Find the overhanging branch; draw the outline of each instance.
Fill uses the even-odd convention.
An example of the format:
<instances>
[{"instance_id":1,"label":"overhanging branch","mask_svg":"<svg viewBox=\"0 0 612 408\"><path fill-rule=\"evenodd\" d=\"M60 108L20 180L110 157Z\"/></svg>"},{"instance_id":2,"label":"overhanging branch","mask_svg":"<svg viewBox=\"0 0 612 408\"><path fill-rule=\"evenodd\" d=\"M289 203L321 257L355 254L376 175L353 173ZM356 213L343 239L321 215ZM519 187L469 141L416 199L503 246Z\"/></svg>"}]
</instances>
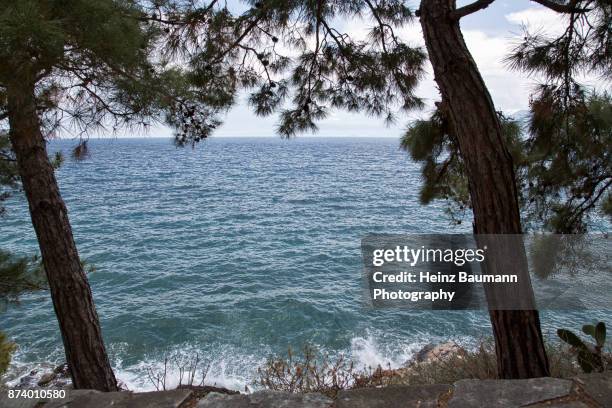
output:
<instances>
[{"instance_id":1,"label":"overhanging branch","mask_svg":"<svg viewBox=\"0 0 612 408\"><path fill-rule=\"evenodd\" d=\"M474 2L465 6L459 8L452 12L450 17L456 20L480 10L484 9L494 2L494 0L478 0Z\"/></svg>"},{"instance_id":2,"label":"overhanging branch","mask_svg":"<svg viewBox=\"0 0 612 408\"><path fill-rule=\"evenodd\" d=\"M583 8L577 8L578 0L572 0L565 4L563 3L558 3L552 0L531 0L556 12L561 13L583 13L589 11L589 9Z\"/></svg>"}]
</instances>

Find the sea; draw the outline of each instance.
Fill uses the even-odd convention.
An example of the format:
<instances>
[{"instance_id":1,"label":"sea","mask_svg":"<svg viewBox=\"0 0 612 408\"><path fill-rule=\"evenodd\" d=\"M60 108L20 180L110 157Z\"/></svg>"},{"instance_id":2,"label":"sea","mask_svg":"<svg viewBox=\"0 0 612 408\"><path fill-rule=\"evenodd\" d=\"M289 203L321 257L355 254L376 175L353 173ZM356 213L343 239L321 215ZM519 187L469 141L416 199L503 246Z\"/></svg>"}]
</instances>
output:
<instances>
[{"instance_id":1,"label":"sea","mask_svg":"<svg viewBox=\"0 0 612 408\"><path fill-rule=\"evenodd\" d=\"M89 277L109 356L119 380L132 391L156 389L150 375L166 369L168 386L179 381L182 366L198 357L207 383L239 390L256 388L257 369L275 356L286 356L290 348L297 357L304 347L311 347L333 359L342 356L359 367L400 367L426 344L451 340L470 347L492 335L486 311L437 311L370 308L364 297L360 241L366 234L462 233L471 231L470 220L455 226L447 216L444 203L419 204L420 164L412 162L396 138L344 138L306 137L287 140L276 138L212 138L195 147L177 148L169 138L90 139L88 159L77 161L69 158L75 140L50 141L49 152L63 151L66 160L56 172L81 258L95 269ZM60 332L47 291L27 294L0 313L0 329L19 346L8 374L14 383L36 367L57 365L64 361ZM31 256L39 251L23 194L18 194L8 201L6 215L0 219L0 249ZM610 320L610 311L542 311L543 332L552 339L557 328L578 328L595 320Z\"/></svg>"}]
</instances>

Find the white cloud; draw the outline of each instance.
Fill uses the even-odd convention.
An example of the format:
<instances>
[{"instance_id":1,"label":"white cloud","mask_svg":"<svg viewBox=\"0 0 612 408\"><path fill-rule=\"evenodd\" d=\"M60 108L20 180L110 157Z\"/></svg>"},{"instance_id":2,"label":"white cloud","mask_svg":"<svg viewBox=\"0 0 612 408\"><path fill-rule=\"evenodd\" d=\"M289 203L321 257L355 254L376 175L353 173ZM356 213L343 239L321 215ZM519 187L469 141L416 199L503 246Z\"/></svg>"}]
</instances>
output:
<instances>
[{"instance_id":1,"label":"white cloud","mask_svg":"<svg viewBox=\"0 0 612 408\"><path fill-rule=\"evenodd\" d=\"M558 14L543 8L528 8L521 11L506 14L505 19L515 27L508 32L502 33L471 29L462 29L465 41L491 94L497 109L511 113L526 109L530 92L536 80L520 72L512 71L505 65L504 60L513 46L522 35L521 30L522 25L531 30L544 30L549 34L555 34L561 30L564 24L563 19ZM385 127L382 119L369 117L362 114L352 114L341 111L330 112L329 118L321 122L319 136L373 136L378 135L399 136L408 120L423 116L426 112L412 112L404 117L400 117L396 125ZM273 136L278 118L274 116L265 118L256 117L246 105L244 95L237 106L233 108L227 116L224 124L215 135L222 136L241 136L262 135ZM439 98L437 86L433 78L431 66L427 63L425 77L420 81L416 93L426 101L429 110ZM372 23L364 19L355 20L345 22L338 22L337 26L355 39L366 39ZM403 42L416 46L425 46L420 25L417 19L396 32Z\"/></svg>"},{"instance_id":2,"label":"white cloud","mask_svg":"<svg viewBox=\"0 0 612 408\"><path fill-rule=\"evenodd\" d=\"M463 34L466 42L492 96L497 108L510 113L526 108L530 89L533 81L509 70L503 62L516 39L510 35L504 36L490 34L480 30L462 30ZM353 114L336 110L330 113L328 119L321 121L319 135L324 136L390 136L399 137L408 121L426 115L440 97L437 86L433 78L432 69L428 61L425 68L426 74L419 84L415 93L426 101L427 107L424 112L412 112L403 117L398 118L398 123L386 128L381 118L373 118L363 114ZM217 134L225 136L273 135L277 117L258 118L243 105L239 105L230 112L224 125ZM401 40L412 45L425 47L420 24L416 21L395 32ZM342 30L358 41L366 39L371 26L370 22L361 19L345 23ZM235 126L238 122L243 126Z\"/></svg>"},{"instance_id":3,"label":"white cloud","mask_svg":"<svg viewBox=\"0 0 612 408\"><path fill-rule=\"evenodd\" d=\"M507 14L505 17L509 23L519 26L524 26L530 31L542 31L551 35L562 33L567 25L567 17L561 13L557 13L547 8L529 8L524 10Z\"/></svg>"}]
</instances>

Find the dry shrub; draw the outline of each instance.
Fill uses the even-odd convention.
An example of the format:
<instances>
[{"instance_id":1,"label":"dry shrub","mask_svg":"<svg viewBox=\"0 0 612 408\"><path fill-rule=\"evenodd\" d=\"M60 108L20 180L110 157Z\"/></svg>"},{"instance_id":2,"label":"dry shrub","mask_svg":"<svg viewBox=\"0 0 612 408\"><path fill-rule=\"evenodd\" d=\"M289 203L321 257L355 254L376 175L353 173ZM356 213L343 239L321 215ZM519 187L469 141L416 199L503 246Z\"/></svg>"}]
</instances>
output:
<instances>
[{"instance_id":1,"label":"dry shrub","mask_svg":"<svg viewBox=\"0 0 612 408\"><path fill-rule=\"evenodd\" d=\"M318 355L315 349L309 346L304 347L303 357L296 357L290 349L287 358L270 358L263 367L258 369L258 378L254 385L269 389L299 393L318 392L334 398L340 390L398 385L450 384L463 379L497 379L496 357L493 340L483 340L472 350L459 349L459 351L432 357L425 361L418 363L413 362L400 369L384 369L380 367L357 370L352 362L347 360L343 355L332 361L328 355ZM573 351L562 344L547 344L547 350L552 377L561 378L569 378L582 373Z\"/></svg>"},{"instance_id":2,"label":"dry shrub","mask_svg":"<svg viewBox=\"0 0 612 408\"><path fill-rule=\"evenodd\" d=\"M309 346L304 346L302 358L296 358L292 350L288 350L287 358L270 358L264 366L258 369L258 378L255 384L269 389L300 393L319 392L328 395L335 395L337 391L350 387L353 377L354 366L352 362L347 362L342 355L335 362L331 362L327 355L319 356L315 349Z\"/></svg>"},{"instance_id":3,"label":"dry shrub","mask_svg":"<svg viewBox=\"0 0 612 408\"><path fill-rule=\"evenodd\" d=\"M473 350L467 350L438 358L434 357L424 362L411 364L405 368L397 370L397 374L392 380L393 384L419 385L426 384L451 384L462 379L497 379L496 357L493 340L485 340L480 342L477 348ZM569 378L582 373L572 350L568 347L558 344L548 344L546 348L551 370L551 377L560 378Z\"/></svg>"},{"instance_id":4,"label":"dry shrub","mask_svg":"<svg viewBox=\"0 0 612 408\"><path fill-rule=\"evenodd\" d=\"M188 358L181 356L173 358L172 365L178 369L178 384L175 388L203 387L207 375L210 368L210 363L203 362L197 353L193 358ZM159 392L168 390L168 379L169 359L165 356L163 368L159 369L154 367L147 367L147 375L149 380ZM196 380L197 373L200 373L200 381Z\"/></svg>"},{"instance_id":5,"label":"dry shrub","mask_svg":"<svg viewBox=\"0 0 612 408\"><path fill-rule=\"evenodd\" d=\"M264 366L258 369L258 378L255 382L255 386L260 386L268 389L300 393L318 392L333 398L337 395L338 391L348 389L388 385L392 370L383 370L380 366L375 369L369 368L365 370L356 370L353 362L348 360L342 355L332 361L327 354L319 354L312 346L304 346L302 357L296 357L290 348L286 358L270 358Z\"/></svg>"}]
</instances>

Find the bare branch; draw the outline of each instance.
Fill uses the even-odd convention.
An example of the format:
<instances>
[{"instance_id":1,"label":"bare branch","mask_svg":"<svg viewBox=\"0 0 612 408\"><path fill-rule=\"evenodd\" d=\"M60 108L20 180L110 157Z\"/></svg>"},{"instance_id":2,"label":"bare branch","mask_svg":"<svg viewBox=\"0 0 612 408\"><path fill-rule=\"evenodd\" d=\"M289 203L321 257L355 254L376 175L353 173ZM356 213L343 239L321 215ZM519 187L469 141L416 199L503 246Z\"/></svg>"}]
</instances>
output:
<instances>
[{"instance_id":1,"label":"bare branch","mask_svg":"<svg viewBox=\"0 0 612 408\"><path fill-rule=\"evenodd\" d=\"M561 13L583 13L588 11L591 9L581 8L576 8L578 0L572 0L566 4L558 3L554 1L550 0L531 0L556 12Z\"/></svg>"},{"instance_id":2,"label":"bare branch","mask_svg":"<svg viewBox=\"0 0 612 408\"><path fill-rule=\"evenodd\" d=\"M224 57L228 54L234 49L240 45L243 40L253 29L257 27L258 24L262 17L258 17L252 21L230 46L219 55L213 59L213 63L217 63L223 60Z\"/></svg>"},{"instance_id":3,"label":"bare branch","mask_svg":"<svg viewBox=\"0 0 612 408\"><path fill-rule=\"evenodd\" d=\"M477 1L457 9L451 13L450 17L455 20L458 20L463 17L478 11L486 8L495 1L493 0L477 0Z\"/></svg>"}]
</instances>

